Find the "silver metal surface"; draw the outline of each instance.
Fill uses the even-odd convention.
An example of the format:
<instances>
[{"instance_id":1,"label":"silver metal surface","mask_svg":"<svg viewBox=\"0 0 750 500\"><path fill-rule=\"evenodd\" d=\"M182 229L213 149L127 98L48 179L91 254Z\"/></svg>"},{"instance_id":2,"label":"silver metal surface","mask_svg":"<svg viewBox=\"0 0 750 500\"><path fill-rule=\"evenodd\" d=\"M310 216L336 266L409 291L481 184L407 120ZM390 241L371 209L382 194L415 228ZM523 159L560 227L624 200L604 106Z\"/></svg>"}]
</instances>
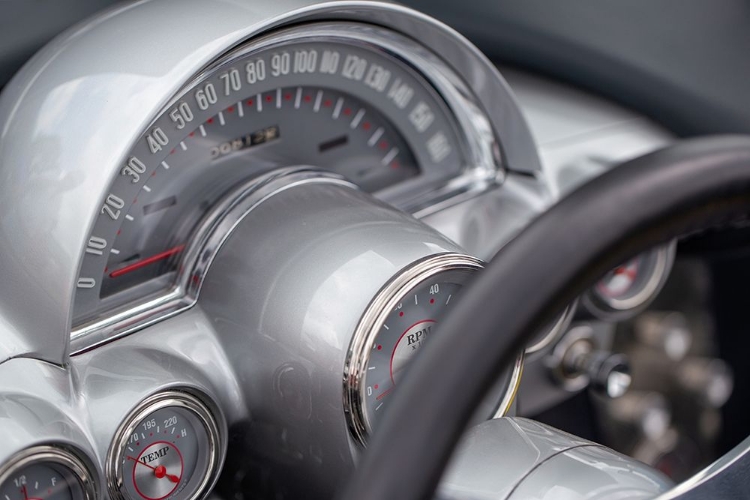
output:
<instances>
[{"instance_id":1,"label":"silver metal surface","mask_svg":"<svg viewBox=\"0 0 750 500\"><path fill-rule=\"evenodd\" d=\"M59 37L39 53L7 85L0 100L0 213L6 214L0 221L0 240L8 242L0 254L0 277L4 283L14 283L13 289L3 288L0 298L0 326L4 340L0 360L18 356L33 356L61 365L66 359L71 318L70 307L86 236L101 202L134 140L183 86L227 51L260 33L305 20L346 20L373 23L403 33L432 48L475 93L479 106L483 108L497 137L502 138L501 150L506 168L534 171L540 168L533 141L507 86L494 68L473 46L444 25L406 8L386 3L362 2L318 3L306 0L237 3L229 0L157 0L125 4ZM155 30L154 19L171 19ZM121 33L128 33L128 43L123 43Z\"/></svg>"},{"instance_id":2,"label":"silver metal surface","mask_svg":"<svg viewBox=\"0 0 750 500\"><path fill-rule=\"evenodd\" d=\"M67 448L50 445L38 445L19 452L0 467L0 486L17 472L30 465L50 463L61 465L75 478L77 484L71 485L73 499L95 500L97 496L97 484L88 468L76 453Z\"/></svg>"},{"instance_id":3,"label":"silver metal surface","mask_svg":"<svg viewBox=\"0 0 750 500\"><path fill-rule=\"evenodd\" d=\"M521 418L506 417L485 422L467 430L438 489L440 498L472 499L477 500L548 498L630 498L635 494L647 492L651 498L669 489L673 484L659 473L635 461L602 446L563 432L541 423Z\"/></svg>"},{"instance_id":4,"label":"silver metal surface","mask_svg":"<svg viewBox=\"0 0 750 500\"><path fill-rule=\"evenodd\" d=\"M333 486L351 470L361 450L349 430L342 388L343 376L352 336L365 311L384 286L416 263L435 255L464 253L458 246L406 213L400 212L349 186L320 183L290 187L268 198L242 219L222 247L209 270L197 304L210 317L239 380L248 411L258 419L239 433L254 443L235 467L247 462L264 464L262 468L227 472L242 477L263 470L262 482L279 482L288 496L329 497Z\"/></svg>"},{"instance_id":5,"label":"silver metal surface","mask_svg":"<svg viewBox=\"0 0 750 500\"><path fill-rule=\"evenodd\" d=\"M219 429L213 414L198 396L192 394L188 391L170 390L155 394L141 402L127 417L117 431L107 454L106 471L108 490L111 498L124 500L128 498L124 489L123 464L128 440L144 419L157 410L169 407L177 407L186 409L198 418L204 429L207 437L208 449L203 451L205 460L205 467L201 470L196 471L199 476L188 478L188 487L192 488L192 493L184 498L191 500L202 498L208 493L218 478L222 447ZM158 498L169 495L168 491L158 495L147 495L153 498Z\"/></svg>"}]
</instances>

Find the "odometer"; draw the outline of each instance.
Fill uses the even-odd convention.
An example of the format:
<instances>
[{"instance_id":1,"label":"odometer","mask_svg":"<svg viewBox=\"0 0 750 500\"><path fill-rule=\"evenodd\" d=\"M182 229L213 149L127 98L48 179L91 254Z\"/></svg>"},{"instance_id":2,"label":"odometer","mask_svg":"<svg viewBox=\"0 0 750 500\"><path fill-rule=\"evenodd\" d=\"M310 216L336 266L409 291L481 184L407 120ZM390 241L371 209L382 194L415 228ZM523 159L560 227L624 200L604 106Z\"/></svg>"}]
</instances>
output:
<instances>
[{"instance_id":1,"label":"odometer","mask_svg":"<svg viewBox=\"0 0 750 500\"><path fill-rule=\"evenodd\" d=\"M137 304L174 291L186 252L196 227L231 188L269 171L284 167L306 165L338 172L365 189L407 210L421 209L437 191L440 202L446 195L439 189L466 169L466 144L450 108L429 78L390 51L397 45L423 57L433 57L413 41L379 28L344 23L308 26L286 30L234 50L185 87L143 133L126 157L103 202L84 251L74 306L74 337L91 331L109 317Z\"/></svg>"}]
</instances>

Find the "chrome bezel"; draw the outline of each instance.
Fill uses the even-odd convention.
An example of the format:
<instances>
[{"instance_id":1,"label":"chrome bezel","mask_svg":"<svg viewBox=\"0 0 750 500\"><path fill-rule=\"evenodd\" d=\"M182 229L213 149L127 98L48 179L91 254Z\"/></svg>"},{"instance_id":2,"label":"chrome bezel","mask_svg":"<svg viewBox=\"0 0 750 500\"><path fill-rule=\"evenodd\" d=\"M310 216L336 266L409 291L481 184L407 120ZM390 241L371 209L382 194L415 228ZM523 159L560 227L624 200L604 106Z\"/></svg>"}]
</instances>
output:
<instances>
[{"instance_id":1,"label":"chrome bezel","mask_svg":"<svg viewBox=\"0 0 750 500\"><path fill-rule=\"evenodd\" d=\"M633 296L623 299L618 299L604 296L593 287L582 296L581 302L588 312L600 319L607 321L620 321L634 316L643 310L658 294L666 282L672 267L676 252L676 240L668 244L648 251L655 258L654 265L641 289Z\"/></svg>"},{"instance_id":2,"label":"chrome bezel","mask_svg":"<svg viewBox=\"0 0 750 500\"><path fill-rule=\"evenodd\" d=\"M440 58L428 48L394 30L364 23L343 21L325 22L318 21L293 27L286 27L243 43L229 51L201 70L173 96L155 117L154 121L163 115L190 90L224 66L233 64L239 58L277 46L304 41L332 41L377 50L387 57L403 62L435 91L439 100L445 103L450 116L455 120L456 130L466 162L458 175L432 187L428 192L400 193L398 197L410 203L400 203L384 194L384 200L418 217L422 217L485 192L502 182L504 171L500 164L499 147L489 119L464 81ZM106 312L92 320L74 327L70 333L71 353L76 354L129 334L190 308L195 304L197 297L191 290L200 288L200 283L195 286L185 283L186 269L194 269L198 252L186 252L180 266L183 271L177 278L173 287ZM221 202L207 218L219 218L227 203ZM252 179L234 192L255 188L256 181L268 176ZM194 248L204 235L196 232L190 247ZM332 174L342 182L346 182L342 177ZM289 169L279 169L282 174Z\"/></svg>"},{"instance_id":3,"label":"chrome bezel","mask_svg":"<svg viewBox=\"0 0 750 500\"><path fill-rule=\"evenodd\" d=\"M97 499L96 483L89 469L78 455L68 447L57 445L39 445L24 450L18 453L0 469L0 486L19 470L30 465L39 463L50 462L64 467L77 479L81 494L85 500L93 500Z\"/></svg>"},{"instance_id":4,"label":"chrome bezel","mask_svg":"<svg viewBox=\"0 0 750 500\"><path fill-rule=\"evenodd\" d=\"M467 255L456 253L442 253L427 257L411 265L386 284L378 293L368 306L360 320L351 341L344 369L343 386L343 406L350 431L357 442L365 447L371 430L371 424L364 410L365 390L363 383L373 345L383 324L391 312L404 297L427 280L439 274L456 271L471 274L484 268L483 261ZM496 414L503 415L510 409L519 384L523 363L521 354L511 371L510 384L504 395Z\"/></svg>"},{"instance_id":5,"label":"chrome bezel","mask_svg":"<svg viewBox=\"0 0 750 500\"><path fill-rule=\"evenodd\" d=\"M155 394L146 399L133 409L120 426L117 431L107 454L106 469L106 478L109 495L116 500L129 500L123 491L124 483L122 460L128 438L145 418L152 413L165 407L178 407L190 411L201 422L206 432L208 447L208 456L207 467L202 479L191 496L185 500L195 500L205 497L218 478L222 446L219 428L213 413L207 404L202 401L206 396L198 397L191 389L169 390Z\"/></svg>"},{"instance_id":6,"label":"chrome bezel","mask_svg":"<svg viewBox=\"0 0 750 500\"><path fill-rule=\"evenodd\" d=\"M571 304L558 316L550 330L525 349L525 354L528 356L535 354L547 348L557 341L563 335L570 325L577 309L577 300Z\"/></svg>"}]
</instances>

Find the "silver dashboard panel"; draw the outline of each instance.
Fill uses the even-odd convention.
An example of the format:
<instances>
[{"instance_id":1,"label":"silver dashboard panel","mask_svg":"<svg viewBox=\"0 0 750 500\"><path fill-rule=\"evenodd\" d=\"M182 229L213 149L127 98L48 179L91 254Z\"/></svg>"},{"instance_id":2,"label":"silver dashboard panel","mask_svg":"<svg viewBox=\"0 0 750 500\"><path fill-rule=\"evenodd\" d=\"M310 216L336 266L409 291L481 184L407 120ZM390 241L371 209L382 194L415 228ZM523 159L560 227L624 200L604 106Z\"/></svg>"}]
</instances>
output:
<instances>
[{"instance_id":1,"label":"silver dashboard panel","mask_svg":"<svg viewBox=\"0 0 750 500\"><path fill-rule=\"evenodd\" d=\"M251 373L236 373L228 356L227 346L200 304L147 330L70 358L69 340L71 306L81 251L98 205L131 144L124 137L137 137L182 85L217 57L251 36L308 16L312 20L359 20L379 24L406 33L432 47L442 47L441 55L464 77L492 118L495 132L502 140L504 162L510 171L502 187L428 216L422 219L472 254L486 260L562 194L616 162L671 143L671 135L641 117L586 94L528 75L503 69L520 105L520 109L502 78L500 86L486 85L486 79L499 74L482 55L448 28L405 8L367 2L320 3L309 0L284 0L264 3L223 0L163 0L132 2L58 38L32 60L7 87L0 99L0 239L8 241L0 255L0 438L0 463L19 449L53 440L79 448L101 480L107 448L122 418L143 399L160 390L184 386L209 395L223 424L248 419L248 393L243 387ZM91 36L112 54L107 60L94 58ZM166 19L187 29L181 35L158 30ZM130 31L126 50L120 36ZM536 141L544 165L536 157Z\"/></svg>"},{"instance_id":2,"label":"silver dashboard panel","mask_svg":"<svg viewBox=\"0 0 750 500\"><path fill-rule=\"evenodd\" d=\"M308 0L240 3L228 0L152 0L126 4L60 36L37 54L6 87L0 100L0 165L0 213L7 214L0 222L0 239L15 242L0 255L0 278L13 287L4 287L0 302L2 337L0 360L27 355L62 365L69 352L70 308L80 256L97 207L130 146L130 138L136 138L181 86L224 52L252 36L301 19L360 20L386 26L416 38L439 51L443 58L465 77L491 118L496 134L503 138L502 153L506 167L531 172L540 170L530 134L506 85L487 59L452 30L423 15L397 5L369 2L318 3ZM164 20L181 29L162 30ZM126 45L120 34L129 33ZM95 56L107 52L108 59Z\"/></svg>"}]
</instances>

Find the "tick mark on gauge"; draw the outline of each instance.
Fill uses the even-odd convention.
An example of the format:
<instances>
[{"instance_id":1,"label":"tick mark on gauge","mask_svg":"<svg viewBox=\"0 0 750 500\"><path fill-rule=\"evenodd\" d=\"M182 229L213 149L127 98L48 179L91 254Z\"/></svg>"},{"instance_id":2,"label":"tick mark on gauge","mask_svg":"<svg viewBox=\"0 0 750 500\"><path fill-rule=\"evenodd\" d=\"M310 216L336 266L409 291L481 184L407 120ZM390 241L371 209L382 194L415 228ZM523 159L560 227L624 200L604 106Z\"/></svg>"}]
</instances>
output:
<instances>
[{"instance_id":1,"label":"tick mark on gauge","mask_svg":"<svg viewBox=\"0 0 750 500\"><path fill-rule=\"evenodd\" d=\"M449 295L445 303L447 306L448 304L449 303L452 296L452 295L453 294Z\"/></svg>"},{"instance_id":2,"label":"tick mark on gauge","mask_svg":"<svg viewBox=\"0 0 750 500\"><path fill-rule=\"evenodd\" d=\"M429 302L431 303L429 304L433 304L435 303L435 299L433 298L431 298Z\"/></svg>"},{"instance_id":3,"label":"tick mark on gauge","mask_svg":"<svg viewBox=\"0 0 750 500\"><path fill-rule=\"evenodd\" d=\"M132 215L128 214L125 216L126 220L131 221L135 220L134 219L134 217Z\"/></svg>"},{"instance_id":4,"label":"tick mark on gauge","mask_svg":"<svg viewBox=\"0 0 750 500\"><path fill-rule=\"evenodd\" d=\"M241 100L237 104L237 106L238 114L240 118L244 117L244 108Z\"/></svg>"},{"instance_id":5,"label":"tick mark on gauge","mask_svg":"<svg viewBox=\"0 0 750 500\"><path fill-rule=\"evenodd\" d=\"M316 95L316 98L315 103L313 107L314 112L318 112L320 108L323 95L323 91L319 90Z\"/></svg>"},{"instance_id":6,"label":"tick mark on gauge","mask_svg":"<svg viewBox=\"0 0 750 500\"><path fill-rule=\"evenodd\" d=\"M375 409L375 411L377 411L382 407L384 403L381 402Z\"/></svg>"},{"instance_id":7,"label":"tick mark on gauge","mask_svg":"<svg viewBox=\"0 0 750 500\"><path fill-rule=\"evenodd\" d=\"M257 110L258 112L262 112L263 106L262 102L262 98L261 94L257 94L256 97L257 106Z\"/></svg>"},{"instance_id":8,"label":"tick mark on gauge","mask_svg":"<svg viewBox=\"0 0 750 500\"><path fill-rule=\"evenodd\" d=\"M389 164L398 154L399 153L399 149L394 147L390 150L382 160L381 164L385 165Z\"/></svg>"},{"instance_id":9,"label":"tick mark on gauge","mask_svg":"<svg viewBox=\"0 0 750 500\"><path fill-rule=\"evenodd\" d=\"M206 137L207 134L205 129L203 125L200 125L199 128L199 130L202 136L205 137Z\"/></svg>"},{"instance_id":10,"label":"tick mark on gauge","mask_svg":"<svg viewBox=\"0 0 750 500\"><path fill-rule=\"evenodd\" d=\"M113 248L109 251L113 254L116 255L120 254L120 251L116 249Z\"/></svg>"},{"instance_id":11,"label":"tick mark on gauge","mask_svg":"<svg viewBox=\"0 0 750 500\"><path fill-rule=\"evenodd\" d=\"M386 328L384 329L389 330L389 327L385 324L383 324L383 328Z\"/></svg>"},{"instance_id":12,"label":"tick mark on gauge","mask_svg":"<svg viewBox=\"0 0 750 500\"><path fill-rule=\"evenodd\" d=\"M399 316L402 317L404 316L404 312L402 310L400 313L399 311Z\"/></svg>"},{"instance_id":13,"label":"tick mark on gauge","mask_svg":"<svg viewBox=\"0 0 750 500\"><path fill-rule=\"evenodd\" d=\"M143 186L144 191L149 192L151 192L151 188L146 185Z\"/></svg>"},{"instance_id":14,"label":"tick mark on gauge","mask_svg":"<svg viewBox=\"0 0 750 500\"><path fill-rule=\"evenodd\" d=\"M415 305L418 305L418 297L416 294L414 297Z\"/></svg>"},{"instance_id":15,"label":"tick mark on gauge","mask_svg":"<svg viewBox=\"0 0 750 500\"><path fill-rule=\"evenodd\" d=\"M377 345L377 349L378 351L382 350L382 345Z\"/></svg>"},{"instance_id":16,"label":"tick mark on gauge","mask_svg":"<svg viewBox=\"0 0 750 500\"><path fill-rule=\"evenodd\" d=\"M295 109L299 109L301 103L302 93L302 89L303 88L299 87L296 90L296 94L295 101L294 105Z\"/></svg>"},{"instance_id":17,"label":"tick mark on gauge","mask_svg":"<svg viewBox=\"0 0 750 500\"><path fill-rule=\"evenodd\" d=\"M162 161L161 164L163 167L163 168L168 170L171 167L164 161Z\"/></svg>"},{"instance_id":18,"label":"tick mark on gauge","mask_svg":"<svg viewBox=\"0 0 750 500\"><path fill-rule=\"evenodd\" d=\"M360 109L355 116L350 125L350 128L354 129L358 126L365 114L365 110L364 109Z\"/></svg>"},{"instance_id":19,"label":"tick mark on gauge","mask_svg":"<svg viewBox=\"0 0 750 500\"><path fill-rule=\"evenodd\" d=\"M340 115L340 113L344 103L344 99L340 97L337 101L337 102L332 115L333 119L338 119Z\"/></svg>"},{"instance_id":20,"label":"tick mark on gauge","mask_svg":"<svg viewBox=\"0 0 750 500\"><path fill-rule=\"evenodd\" d=\"M278 88L276 92L276 108L279 109L282 107L282 93L281 88Z\"/></svg>"},{"instance_id":21,"label":"tick mark on gauge","mask_svg":"<svg viewBox=\"0 0 750 500\"><path fill-rule=\"evenodd\" d=\"M373 147L377 142L384 132L384 129L380 126L373 134L368 141L368 146Z\"/></svg>"},{"instance_id":22,"label":"tick mark on gauge","mask_svg":"<svg viewBox=\"0 0 750 500\"><path fill-rule=\"evenodd\" d=\"M217 116L218 116L220 125L223 126L226 124L224 116L222 112L219 112Z\"/></svg>"}]
</instances>

